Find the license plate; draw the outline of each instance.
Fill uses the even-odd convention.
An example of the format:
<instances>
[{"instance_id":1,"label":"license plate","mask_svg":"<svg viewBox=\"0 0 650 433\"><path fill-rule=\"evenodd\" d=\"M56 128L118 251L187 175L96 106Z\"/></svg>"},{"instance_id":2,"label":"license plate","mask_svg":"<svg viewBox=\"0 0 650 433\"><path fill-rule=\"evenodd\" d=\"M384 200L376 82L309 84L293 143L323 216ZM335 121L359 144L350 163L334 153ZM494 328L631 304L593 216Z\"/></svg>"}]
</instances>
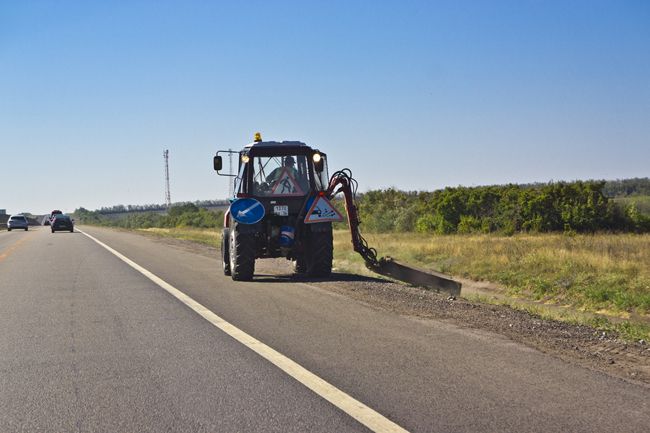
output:
<instances>
[{"instance_id":1,"label":"license plate","mask_svg":"<svg viewBox=\"0 0 650 433\"><path fill-rule=\"evenodd\" d=\"M274 214L280 216L288 216L289 214L288 209L288 205L275 205L274 208Z\"/></svg>"}]
</instances>

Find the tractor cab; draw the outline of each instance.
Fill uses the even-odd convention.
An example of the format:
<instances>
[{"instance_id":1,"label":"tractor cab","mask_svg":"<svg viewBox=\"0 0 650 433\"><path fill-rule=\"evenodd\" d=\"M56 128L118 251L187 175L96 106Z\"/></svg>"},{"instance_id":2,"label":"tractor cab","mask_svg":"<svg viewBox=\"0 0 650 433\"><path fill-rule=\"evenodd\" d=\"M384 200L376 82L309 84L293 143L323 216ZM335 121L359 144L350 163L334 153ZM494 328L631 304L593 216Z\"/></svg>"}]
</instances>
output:
<instances>
[{"instance_id":1,"label":"tractor cab","mask_svg":"<svg viewBox=\"0 0 650 433\"><path fill-rule=\"evenodd\" d=\"M291 197L304 197L314 192L323 191L327 189L329 179L325 154L298 141L285 141L281 142L269 141L260 141L249 144L241 152L219 151L214 158L214 169L221 175L234 177L234 197L284 198ZM236 173L221 173L223 166L223 153L237 154L238 168Z\"/></svg>"}]
</instances>

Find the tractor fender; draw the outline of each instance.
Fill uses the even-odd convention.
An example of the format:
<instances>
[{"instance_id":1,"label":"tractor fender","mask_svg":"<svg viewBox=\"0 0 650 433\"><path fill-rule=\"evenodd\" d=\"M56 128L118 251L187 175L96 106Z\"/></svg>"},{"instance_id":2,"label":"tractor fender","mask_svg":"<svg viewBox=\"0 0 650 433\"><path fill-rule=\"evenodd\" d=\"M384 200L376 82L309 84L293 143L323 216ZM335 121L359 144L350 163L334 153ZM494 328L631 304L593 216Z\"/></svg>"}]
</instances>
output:
<instances>
[{"instance_id":1,"label":"tractor fender","mask_svg":"<svg viewBox=\"0 0 650 433\"><path fill-rule=\"evenodd\" d=\"M322 222L320 223L315 223L309 224L311 233L312 232L324 232L331 231L332 227L332 226L331 222Z\"/></svg>"},{"instance_id":2,"label":"tractor fender","mask_svg":"<svg viewBox=\"0 0 650 433\"><path fill-rule=\"evenodd\" d=\"M246 224L236 223L235 221L235 226L238 233L247 234L254 234L261 233L263 232L263 228L261 223L251 224Z\"/></svg>"}]
</instances>

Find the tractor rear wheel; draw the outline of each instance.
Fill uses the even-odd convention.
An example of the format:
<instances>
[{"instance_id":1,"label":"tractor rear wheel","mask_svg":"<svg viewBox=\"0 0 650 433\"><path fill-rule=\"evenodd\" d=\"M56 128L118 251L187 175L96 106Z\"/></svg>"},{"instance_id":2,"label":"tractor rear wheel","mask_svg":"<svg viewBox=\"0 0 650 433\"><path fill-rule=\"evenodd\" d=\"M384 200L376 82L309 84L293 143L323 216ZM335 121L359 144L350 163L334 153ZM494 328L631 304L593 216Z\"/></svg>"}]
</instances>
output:
<instances>
[{"instance_id":1,"label":"tractor rear wheel","mask_svg":"<svg viewBox=\"0 0 650 433\"><path fill-rule=\"evenodd\" d=\"M319 277L326 277L331 275L333 255L333 238L331 229L324 231L316 231L309 234L309 244L306 263L307 271L308 276Z\"/></svg>"},{"instance_id":2,"label":"tractor rear wheel","mask_svg":"<svg viewBox=\"0 0 650 433\"><path fill-rule=\"evenodd\" d=\"M252 280L254 272L255 262L255 238L253 233L241 233L234 227L230 228L229 248L230 270L232 279L239 281L247 281Z\"/></svg>"},{"instance_id":3,"label":"tractor rear wheel","mask_svg":"<svg viewBox=\"0 0 650 433\"><path fill-rule=\"evenodd\" d=\"M293 261L293 270L295 274L302 274L306 273L307 269L306 259L302 256L297 258Z\"/></svg>"},{"instance_id":4,"label":"tractor rear wheel","mask_svg":"<svg viewBox=\"0 0 650 433\"><path fill-rule=\"evenodd\" d=\"M230 238L230 228L223 228L222 234L221 245L221 252L222 266L224 275L229 276L231 275L230 260L229 242Z\"/></svg>"}]
</instances>

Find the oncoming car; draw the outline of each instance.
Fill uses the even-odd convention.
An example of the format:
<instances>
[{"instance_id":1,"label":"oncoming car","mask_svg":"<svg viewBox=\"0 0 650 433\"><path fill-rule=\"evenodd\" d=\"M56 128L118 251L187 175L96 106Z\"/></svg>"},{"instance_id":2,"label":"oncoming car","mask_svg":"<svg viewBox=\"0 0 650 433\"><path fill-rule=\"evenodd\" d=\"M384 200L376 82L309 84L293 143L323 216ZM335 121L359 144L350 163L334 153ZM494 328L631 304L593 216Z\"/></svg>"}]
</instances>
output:
<instances>
[{"instance_id":1,"label":"oncoming car","mask_svg":"<svg viewBox=\"0 0 650 433\"><path fill-rule=\"evenodd\" d=\"M13 229L24 229L26 232L28 229L28 222L27 218L23 215L18 214L20 215L12 215L7 222L7 227L9 232Z\"/></svg>"},{"instance_id":2,"label":"oncoming car","mask_svg":"<svg viewBox=\"0 0 650 433\"><path fill-rule=\"evenodd\" d=\"M67 215L61 214L55 214L50 224L51 228L51 232L54 233L57 231L68 231L72 233L74 230L73 225L74 221Z\"/></svg>"}]
</instances>

